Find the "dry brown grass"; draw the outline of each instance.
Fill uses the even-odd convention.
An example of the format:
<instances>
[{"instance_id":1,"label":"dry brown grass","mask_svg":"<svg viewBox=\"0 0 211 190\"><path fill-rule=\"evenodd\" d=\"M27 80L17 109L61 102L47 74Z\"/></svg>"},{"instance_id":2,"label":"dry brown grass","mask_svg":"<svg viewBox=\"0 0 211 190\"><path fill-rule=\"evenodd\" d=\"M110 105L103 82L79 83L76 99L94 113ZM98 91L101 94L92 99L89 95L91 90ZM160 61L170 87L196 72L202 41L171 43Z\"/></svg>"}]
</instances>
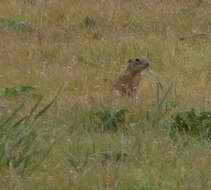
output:
<instances>
[{"instance_id":1,"label":"dry brown grass","mask_svg":"<svg viewBox=\"0 0 211 190\"><path fill-rule=\"evenodd\" d=\"M144 73L142 82L140 86L139 100L125 105L131 112L137 118L151 108L152 102L156 102L156 84L159 80L165 89L173 82L174 90L169 94L169 98L178 104L177 110L182 111L193 107L199 110L210 111L211 101L211 34L202 37L194 36L183 41L179 41L179 37L187 37L192 31L203 32L211 32L211 5L209 0L200 1L181 0L177 1L159 0L151 1L125 0L109 1L99 0L44 0L1 0L0 5L0 88L26 85L33 86L44 97L46 102L53 98L60 87L64 86L56 105L52 109L47 122L54 125L53 133L60 133L60 142L56 145L48 162L31 177L22 178L9 170L4 169L0 170L0 189L71 189L106 189L198 189L210 189L210 142L204 145L195 142L184 150L177 144L173 144L166 133L159 129L150 128L143 135L139 128L130 132L127 141L127 148L131 153L128 162L119 164L112 163L104 168L101 164L96 163L93 172L75 173L69 166L65 156L68 146L77 149L77 145L73 146L79 135L84 140L79 143L85 155L86 143L89 148L94 140L98 151L111 150L118 151L120 146L120 137L121 133L101 135L95 132L79 131L69 133L72 127L79 128L86 126L86 113L99 108L101 104L111 107L111 100L109 94L111 82L119 72L123 70L128 58L136 56L148 56L153 63L151 70ZM18 97L10 100L2 98L0 106L1 115L17 106L17 102L22 102L24 97ZM67 139L72 139L69 146ZM30 98L25 98L28 102Z\"/></svg>"}]
</instances>

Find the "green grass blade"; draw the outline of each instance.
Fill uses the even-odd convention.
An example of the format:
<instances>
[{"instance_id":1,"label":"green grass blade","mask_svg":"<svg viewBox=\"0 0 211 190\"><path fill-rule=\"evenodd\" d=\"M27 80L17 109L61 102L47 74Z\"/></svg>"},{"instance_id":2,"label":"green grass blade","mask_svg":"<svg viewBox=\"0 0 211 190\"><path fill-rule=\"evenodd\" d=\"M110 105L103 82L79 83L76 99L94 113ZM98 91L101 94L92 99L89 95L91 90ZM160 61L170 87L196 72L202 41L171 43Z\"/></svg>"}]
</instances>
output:
<instances>
[{"instance_id":1,"label":"green grass blade","mask_svg":"<svg viewBox=\"0 0 211 190\"><path fill-rule=\"evenodd\" d=\"M160 87L158 82L157 84L157 103L158 107L160 103Z\"/></svg>"},{"instance_id":2,"label":"green grass blade","mask_svg":"<svg viewBox=\"0 0 211 190\"><path fill-rule=\"evenodd\" d=\"M13 120L14 118L21 109L23 108L24 104L23 102L11 115L5 122L0 125L0 129L1 131L4 127L5 129L5 126L9 125Z\"/></svg>"},{"instance_id":3,"label":"green grass blade","mask_svg":"<svg viewBox=\"0 0 211 190\"><path fill-rule=\"evenodd\" d=\"M62 90L63 86L59 89L59 90L57 94L53 100L48 104L40 111L39 112L34 118L34 120L36 120L46 112L56 101L58 97Z\"/></svg>"},{"instance_id":4,"label":"green grass blade","mask_svg":"<svg viewBox=\"0 0 211 190\"><path fill-rule=\"evenodd\" d=\"M173 83L171 83L168 88L165 94L160 102L159 106L160 108L166 99L172 87L173 87Z\"/></svg>"},{"instance_id":5,"label":"green grass blade","mask_svg":"<svg viewBox=\"0 0 211 190\"><path fill-rule=\"evenodd\" d=\"M57 98L57 95L54 99L41 110L38 112L39 113L35 115L34 120L36 120L44 114L55 102Z\"/></svg>"}]
</instances>

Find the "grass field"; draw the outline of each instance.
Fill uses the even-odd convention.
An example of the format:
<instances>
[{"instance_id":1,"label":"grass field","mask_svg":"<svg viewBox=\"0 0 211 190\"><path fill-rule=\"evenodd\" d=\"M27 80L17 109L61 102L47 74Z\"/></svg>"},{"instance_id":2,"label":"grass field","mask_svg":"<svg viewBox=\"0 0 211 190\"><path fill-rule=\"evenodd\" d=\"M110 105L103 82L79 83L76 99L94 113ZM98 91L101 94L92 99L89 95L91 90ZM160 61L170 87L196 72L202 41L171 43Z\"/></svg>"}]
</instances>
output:
<instances>
[{"instance_id":1,"label":"grass field","mask_svg":"<svg viewBox=\"0 0 211 190\"><path fill-rule=\"evenodd\" d=\"M0 190L67 190L211 190L211 145L209 139L175 132L172 139L169 129L173 115L195 109L197 113L211 111L211 0L180 0L176 1L159 0L0 0L0 7L0 142ZM136 56L147 56L152 62L151 68L144 72L137 101L126 98L121 99L118 104L119 114L112 111L112 100L110 94L112 80L124 69L128 59ZM103 132L102 126L107 127Z\"/></svg>"}]
</instances>

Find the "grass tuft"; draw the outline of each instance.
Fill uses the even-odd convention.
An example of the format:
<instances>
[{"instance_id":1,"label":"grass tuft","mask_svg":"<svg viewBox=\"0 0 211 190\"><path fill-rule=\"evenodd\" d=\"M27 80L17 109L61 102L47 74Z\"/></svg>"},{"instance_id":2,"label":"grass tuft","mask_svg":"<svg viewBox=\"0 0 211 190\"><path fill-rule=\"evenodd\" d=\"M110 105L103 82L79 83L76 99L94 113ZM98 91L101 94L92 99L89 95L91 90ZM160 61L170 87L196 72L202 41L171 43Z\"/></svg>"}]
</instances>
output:
<instances>
[{"instance_id":1,"label":"grass tuft","mask_svg":"<svg viewBox=\"0 0 211 190\"><path fill-rule=\"evenodd\" d=\"M211 80L211 34L211 21L210 0L151 1L147 0L138 1L132 0L27 0L0 0L0 7L0 156L0 189L47 189L56 190L71 189L76 190L109 189L118 189L151 190L155 189L170 190L210 190L211 168L210 134ZM149 69L143 72L137 99L122 98L118 99L118 109L112 110L112 98L110 92L112 82L126 66L129 58L138 56L147 56L152 63ZM63 87L57 95L59 86Z\"/></svg>"}]
</instances>

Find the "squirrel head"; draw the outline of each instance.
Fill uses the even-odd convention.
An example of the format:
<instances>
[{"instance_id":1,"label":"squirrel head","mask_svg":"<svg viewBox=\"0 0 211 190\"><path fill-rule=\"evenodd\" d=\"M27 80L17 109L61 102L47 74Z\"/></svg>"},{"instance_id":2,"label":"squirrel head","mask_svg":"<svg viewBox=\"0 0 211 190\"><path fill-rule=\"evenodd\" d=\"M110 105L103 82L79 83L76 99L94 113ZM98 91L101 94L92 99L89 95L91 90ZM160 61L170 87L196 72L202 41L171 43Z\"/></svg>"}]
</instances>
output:
<instances>
[{"instance_id":1,"label":"squirrel head","mask_svg":"<svg viewBox=\"0 0 211 190\"><path fill-rule=\"evenodd\" d=\"M134 73L138 73L146 69L150 64L150 62L146 57L142 56L142 57L133 58L129 59L128 63L129 63L127 67L127 70Z\"/></svg>"}]
</instances>

